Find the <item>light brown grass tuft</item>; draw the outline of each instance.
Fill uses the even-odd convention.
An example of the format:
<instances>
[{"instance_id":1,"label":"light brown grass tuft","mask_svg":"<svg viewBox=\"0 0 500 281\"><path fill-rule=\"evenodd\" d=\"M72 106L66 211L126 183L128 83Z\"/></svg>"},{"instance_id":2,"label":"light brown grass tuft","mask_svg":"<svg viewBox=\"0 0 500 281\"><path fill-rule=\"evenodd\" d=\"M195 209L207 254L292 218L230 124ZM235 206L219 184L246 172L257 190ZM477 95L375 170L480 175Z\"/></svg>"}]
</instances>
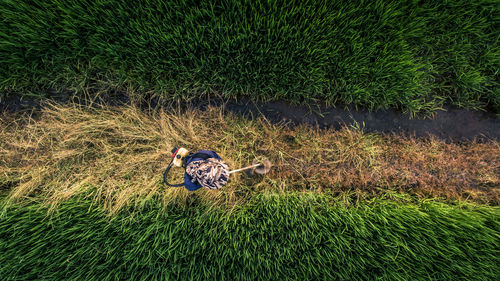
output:
<instances>
[{"instance_id":1,"label":"light brown grass tuft","mask_svg":"<svg viewBox=\"0 0 500 281\"><path fill-rule=\"evenodd\" d=\"M339 131L317 129L306 126L290 128L283 125L274 125L261 118L249 120L224 112L219 108L210 108L206 111L192 110L187 112L159 110L147 113L133 106L89 108L78 105L49 104L34 117L27 114L4 115L0 124L0 177L15 184L10 189L9 200L15 201L35 195L42 195L53 208L63 201L76 195L85 194L104 204L113 213L138 198L160 196L167 203L173 200L182 202L194 195L181 188L167 188L162 185L162 172L170 160L170 149L177 144L192 149L211 149L217 151L232 169L248 165L255 157L266 156L274 165L272 172L265 177L249 178L242 173L232 175L230 182L224 189L218 191L202 190L195 195L210 202L233 205L244 201L249 195L266 190L286 192L292 190L310 190L336 193L353 192L371 196L390 190L406 192L422 197L438 196L453 199L465 198L485 203L499 204L500 147L498 142L457 144L448 144L436 139L423 139L367 134L356 128L345 128ZM176 170L170 181L182 181L182 170Z\"/></svg>"}]
</instances>

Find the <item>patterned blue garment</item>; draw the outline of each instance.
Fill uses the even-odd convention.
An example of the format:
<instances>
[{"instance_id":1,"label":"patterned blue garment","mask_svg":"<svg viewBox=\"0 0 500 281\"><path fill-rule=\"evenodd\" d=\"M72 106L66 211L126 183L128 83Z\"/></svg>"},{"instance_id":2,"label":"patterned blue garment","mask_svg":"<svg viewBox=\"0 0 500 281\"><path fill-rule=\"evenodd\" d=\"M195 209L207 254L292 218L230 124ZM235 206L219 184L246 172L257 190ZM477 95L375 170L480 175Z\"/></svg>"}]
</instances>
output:
<instances>
[{"instance_id":1,"label":"patterned blue garment","mask_svg":"<svg viewBox=\"0 0 500 281\"><path fill-rule=\"evenodd\" d=\"M193 161L188 164L186 168L186 173L191 176L193 182L197 182L203 187L211 189L218 189L222 187L227 183L229 175L228 167L221 159L213 158L209 158L205 160L201 160Z\"/></svg>"},{"instance_id":2,"label":"patterned blue garment","mask_svg":"<svg viewBox=\"0 0 500 281\"><path fill-rule=\"evenodd\" d=\"M203 187L211 189L217 189L222 187L227 183L229 176L228 167L214 151L205 150L201 150L193 154L185 163L186 171L184 177L184 184L187 190L193 191Z\"/></svg>"}]
</instances>

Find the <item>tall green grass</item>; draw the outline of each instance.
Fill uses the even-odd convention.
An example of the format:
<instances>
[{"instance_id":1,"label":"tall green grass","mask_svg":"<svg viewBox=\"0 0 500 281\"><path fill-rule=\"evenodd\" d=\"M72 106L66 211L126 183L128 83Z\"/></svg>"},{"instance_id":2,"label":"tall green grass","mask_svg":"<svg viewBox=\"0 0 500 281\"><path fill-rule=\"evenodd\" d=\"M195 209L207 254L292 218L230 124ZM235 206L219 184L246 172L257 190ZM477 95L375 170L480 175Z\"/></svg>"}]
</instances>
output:
<instances>
[{"instance_id":1,"label":"tall green grass","mask_svg":"<svg viewBox=\"0 0 500 281\"><path fill-rule=\"evenodd\" d=\"M351 104L365 106L372 109L392 107L411 112L432 111L446 103L475 108L500 110L499 73L500 65L498 0L417 1L369 0L342 1L338 0L278 1L274 0L172 1L156 0L138 1L52 0L46 1L0 0L0 91L4 94L25 94L48 88L81 90L86 87L130 87L140 93L150 93L169 99L187 99L213 94L235 97L243 95L265 101L280 99L296 102L324 101L334 104Z\"/></svg>"},{"instance_id":2,"label":"tall green grass","mask_svg":"<svg viewBox=\"0 0 500 281\"><path fill-rule=\"evenodd\" d=\"M484 280L493 280L500 275L500 213L498 208L467 205L455 206L429 201L413 205L382 200L351 205L333 201L325 196L297 194L256 196L249 205L243 206L229 213L200 205L194 199L186 204L163 206L155 201L147 201L141 208L109 217L99 207L84 200L74 200L63 205L48 217L46 211L39 203L6 210L0 218L0 279L5 280L217 280Z\"/></svg>"}]
</instances>

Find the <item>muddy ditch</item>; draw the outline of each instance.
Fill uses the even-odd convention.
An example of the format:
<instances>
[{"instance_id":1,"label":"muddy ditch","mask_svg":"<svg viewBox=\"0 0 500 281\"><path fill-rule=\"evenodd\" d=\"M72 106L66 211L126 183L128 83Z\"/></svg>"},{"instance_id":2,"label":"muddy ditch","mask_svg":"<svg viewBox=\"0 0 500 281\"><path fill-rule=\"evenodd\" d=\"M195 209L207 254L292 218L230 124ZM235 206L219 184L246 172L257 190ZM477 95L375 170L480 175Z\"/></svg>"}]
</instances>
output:
<instances>
[{"instance_id":1,"label":"muddy ditch","mask_svg":"<svg viewBox=\"0 0 500 281\"><path fill-rule=\"evenodd\" d=\"M343 108L336 108L318 105L309 108L305 106L292 105L279 101L263 104L259 104L248 101L237 102L229 102L225 105L228 110L242 114L262 114L274 122L283 121L289 121L293 124L305 123L323 128L332 127L338 129L345 125L363 128L366 132L383 133L394 133L418 137L434 136L447 141L469 141L475 139L479 141L492 140L500 141L500 119L496 118L494 114L450 107L446 107L442 110L435 112L434 116L425 118L421 117L410 118L409 114L405 114L392 110L385 110L369 111L365 109L357 109L353 107Z\"/></svg>"},{"instance_id":2,"label":"muddy ditch","mask_svg":"<svg viewBox=\"0 0 500 281\"><path fill-rule=\"evenodd\" d=\"M236 100L224 100L215 98L178 103L181 108L193 107L203 109L210 105L215 106L221 106L226 110L241 115L250 117L260 115L264 116L273 123L285 122L291 125L307 124L321 128L332 128L339 129L344 126L362 127L365 132L376 133L394 133L402 135L418 137L426 137L433 136L439 139L451 142L470 141L475 140L481 142L489 140L500 141L500 118L489 112L475 111L447 106L442 110L436 111L433 116L410 118L410 115L393 110L383 110L371 111L350 106L344 107L333 107L320 104L306 105L295 105L282 101L263 103L254 102L247 98L240 98ZM39 108L45 99L50 99L63 103L71 101L84 102L74 97L71 92L61 92L49 91L43 95L44 99L23 97L17 96L11 96L0 101L0 111L25 111ZM131 102L126 92L110 92L105 95L101 94L95 103L114 105L125 104ZM156 98L152 98L147 102L143 102L142 107L156 107L171 104L167 102L161 102Z\"/></svg>"}]
</instances>

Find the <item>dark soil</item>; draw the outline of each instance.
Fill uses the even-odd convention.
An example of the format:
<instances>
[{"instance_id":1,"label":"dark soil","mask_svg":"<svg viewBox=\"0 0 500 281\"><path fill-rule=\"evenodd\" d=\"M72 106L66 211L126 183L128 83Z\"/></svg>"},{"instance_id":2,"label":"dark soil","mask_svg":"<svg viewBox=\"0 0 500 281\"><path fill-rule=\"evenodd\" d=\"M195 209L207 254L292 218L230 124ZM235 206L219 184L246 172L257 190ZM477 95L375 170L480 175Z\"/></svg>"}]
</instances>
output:
<instances>
[{"instance_id":1,"label":"dark soil","mask_svg":"<svg viewBox=\"0 0 500 281\"><path fill-rule=\"evenodd\" d=\"M438 111L431 117L416 117L412 118L408 115L392 110L386 110L370 111L363 109L331 107L316 105L310 109L306 106L292 105L281 101L259 104L245 101L240 103L230 102L225 105L228 110L242 114L251 114L260 113L273 122L282 121L289 121L293 124L307 123L322 128L332 127L338 129L345 125L362 127L367 132L404 134L419 137L433 136L449 141L469 141L475 139L479 141L492 140L500 140L500 119L496 118L494 114L450 107L445 107L445 111Z\"/></svg>"},{"instance_id":2,"label":"dark soil","mask_svg":"<svg viewBox=\"0 0 500 281\"><path fill-rule=\"evenodd\" d=\"M351 107L330 107L320 104L308 105L292 105L286 102L279 101L264 103L256 103L247 98L241 98L237 101L233 100L225 101L218 99L192 101L188 103L181 103L181 107L194 107L202 109L209 105L223 106L227 111L246 116L252 116L263 115L273 123L286 122L292 125L307 124L324 128L333 128L338 129L345 125L363 128L365 132L384 133L394 133L418 137L426 137L433 136L443 140L455 142L476 140L480 141L493 140L500 141L500 120L493 113L474 111L447 106L443 110L435 112L433 116L409 118L410 116L394 110L384 110L372 111ZM83 102L75 98L70 92L60 93L50 91L45 94L44 99L13 96L0 100L0 112L7 111L13 112L31 110L40 108L46 98L62 103L72 101ZM101 97L95 104L102 103L112 105L118 105L131 102L124 92L115 92ZM155 107L168 104L159 102L155 97L147 103L148 107Z\"/></svg>"}]
</instances>

